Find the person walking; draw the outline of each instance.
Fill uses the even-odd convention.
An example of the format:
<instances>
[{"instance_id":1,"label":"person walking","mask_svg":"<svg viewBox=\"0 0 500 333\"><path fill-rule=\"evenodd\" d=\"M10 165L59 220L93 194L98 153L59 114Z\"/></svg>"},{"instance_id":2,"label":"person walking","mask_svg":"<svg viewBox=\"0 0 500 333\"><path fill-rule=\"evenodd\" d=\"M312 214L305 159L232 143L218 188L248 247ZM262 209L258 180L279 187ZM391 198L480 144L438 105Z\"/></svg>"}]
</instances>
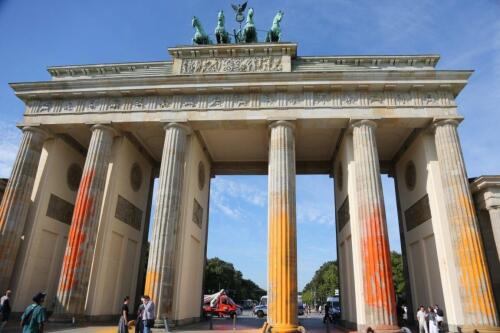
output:
<instances>
[{"instance_id":1,"label":"person walking","mask_svg":"<svg viewBox=\"0 0 500 333\"><path fill-rule=\"evenodd\" d=\"M330 305L328 302L324 305L324 309L325 313L323 319L323 323L326 323L328 319L328 321L332 322L330 315Z\"/></svg>"},{"instance_id":2,"label":"person walking","mask_svg":"<svg viewBox=\"0 0 500 333\"><path fill-rule=\"evenodd\" d=\"M442 330L443 323L444 319L444 312L436 303L434 306L434 310L436 314L437 327L439 332L443 331Z\"/></svg>"},{"instance_id":3,"label":"person walking","mask_svg":"<svg viewBox=\"0 0 500 333\"><path fill-rule=\"evenodd\" d=\"M11 313L10 297L11 297L12 292L11 290L7 290L5 294L5 295L0 298L0 311L2 316L0 324L0 333L2 332L8 321Z\"/></svg>"},{"instance_id":4,"label":"person walking","mask_svg":"<svg viewBox=\"0 0 500 333\"><path fill-rule=\"evenodd\" d=\"M433 308L429 306L427 310L428 314L429 329L429 333L438 333L437 322L436 318L436 314Z\"/></svg>"},{"instance_id":5,"label":"person walking","mask_svg":"<svg viewBox=\"0 0 500 333\"><path fill-rule=\"evenodd\" d=\"M44 324L46 320L45 308L42 306L45 300L46 293L38 292L32 299L34 303L28 306L25 310L21 317L21 325L23 333L43 333L44 328Z\"/></svg>"},{"instance_id":6,"label":"person walking","mask_svg":"<svg viewBox=\"0 0 500 333\"><path fill-rule=\"evenodd\" d=\"M408 309L406 305L406 304L403 303L401 307L402 315L402 323L405 328L408 324Z\"/></svg>"},{"instance_id":7,"label":"person walking","mask_svg":"<svg viewBox=\"0 0 500 333\"><path fill-rule=\"evenodd\" d=\"M151 328L155 327L154 326L155 316L155 306L153 302L148 295L144 295L144 309L142 313L142 319L144 327L143 329L143 333L151 333Z\"/></svg>"},{"instance_id":8,"label":"person walking","mask_svg":"<svg viewBox=\"0 0 500 333\"><path fill-rule=\"evenodd\" d=\"M142 318L142 314L144 310L144 303L145 299L143 295L141 298L141 302L138 308L137 314L137 318L135 324L135 333L143 333L143 329L144 327Z\"/></svg>"},{"instance_id":9,"label":"person walking","mask_svg":"<svg viewBox=\"0 0 500 333\"><path fill-rule=\"evenodd\" d=\"M417 319L419 327L419 331L417 332L421 333L423 332L425 333L429 333L428 330L426 321L427 315L426 313L423 305L421 305L417 313Z\"/></svg>"},{"instance_id":10,"label":"person walking","mask_svg":"<svg viewBox=\"0 0 500 333\"><path fill-rule=\"evenodd\" d=\"M121 310L121 314L118 327L118 333L127 333L128 331L129 310L128 304L129 302L129 298L127 295L124 299L123 304Z\"/></svg>"}]
</instances>

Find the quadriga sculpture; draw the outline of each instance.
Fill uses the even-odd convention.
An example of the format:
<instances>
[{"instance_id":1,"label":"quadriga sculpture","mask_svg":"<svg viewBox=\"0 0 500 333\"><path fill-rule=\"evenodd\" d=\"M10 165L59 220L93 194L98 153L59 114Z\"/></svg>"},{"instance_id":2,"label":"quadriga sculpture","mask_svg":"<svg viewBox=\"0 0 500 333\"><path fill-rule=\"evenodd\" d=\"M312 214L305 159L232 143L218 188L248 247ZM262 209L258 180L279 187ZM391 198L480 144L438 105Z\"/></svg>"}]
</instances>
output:
<instances>
[{"instance_id":1,"label":"quadriga sculpture","mask_svg":"<svg viewBox=\"0 0 500 333\"><path fill-rule=\"evenodd\" d=\"M199 45L203 45L212 44L212 43L210 39L206 33L205 33L200 21L195 15L192 20L192 25L194 29L195 27L195 32L194 36L192 40L194 44Z\"/></svg>"},{"instance_id":2,"label":"quadriga sculpture","mask_svg":"<svg viewBox=\"0 0 500 333\"><path fill-rule=\"evenodd\" d=\"M225 29L225 17L223 11L221 10L218 14L218 21L217 25L215 29L215 33L217 44L225 44L230 43L230 38L228 33Z\"/></svg>"},{"instance_id":3,"label":"quadriga sculpture","mask_svg":"<svg viewBox=\"0 0 500 333\"><path fill-rule=\"evenodd\" d=\"M253 17L254 13L253 8L250 8L247 14L246 23L243 29L243 38L242 38L244 43L256 43L257 41L257 31L254 24Z\"/></svg>"},{"instance_id":4,"label":"quadriga sculpture","mask_svg":"<svg viewBox=\"0 0 500 333\"><path fill-rule=\"evenodd\" d=\"M279 42L281 39L281 32L280 23L283 17L284 13L280 10L279 10L273 20L272 26L270 30L268 31L266 39L266 42Z\"/></svg>"}]
</instances>

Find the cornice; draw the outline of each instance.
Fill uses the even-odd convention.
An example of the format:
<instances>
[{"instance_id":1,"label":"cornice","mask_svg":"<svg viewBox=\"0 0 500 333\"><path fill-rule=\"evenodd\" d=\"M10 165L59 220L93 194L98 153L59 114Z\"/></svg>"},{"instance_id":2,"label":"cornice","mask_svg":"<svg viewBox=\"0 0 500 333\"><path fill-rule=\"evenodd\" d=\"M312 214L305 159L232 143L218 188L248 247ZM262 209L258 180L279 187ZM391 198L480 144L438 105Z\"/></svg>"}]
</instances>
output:
<instances>
[{"instance_id":1,"label":"cornice","mask_svg":"<svg viewBox=\"0 0 500 333\"><path fill-rule=\"evenodd\" d=\"M297 48L297 43L290 43L284 42L282 43L266 43L242 44L203 45L193 46L193 45L168 48L169 53L174 59L205 58L223 58L236 57L259 56L281 56L283 55L292 57L292 58L296 56Z\"/></svg>"},{"instance_id":2,"label":"cornice","mask_svg":"<svg viewBox=\"0 0 500 333\"><path fill-rule=\"evenodd\" d=\"M473 194L484 189L495 187L500 188L500 175L484 175L473 179L470 183L470 187Z\"/></svg>"},{"instance_id":3,"label":"cornice","mask_svg":"<svg viewBox=\"0 0 500 333\"><path fill-rule=\"evenodd\" d=\"M363 91L408 90L414 89L421 90L449 90L456 96L465 85L473 71L392 71L355 71L320 73L272 73L229 75L191 75L107 78L76 80L59 80L10 84L18 97L26 101L33 99L40 99L101 96L125 96L151 94L169 94L231 92L286 91L331 90L359 90Z\"/></svg>"}]
</instances>

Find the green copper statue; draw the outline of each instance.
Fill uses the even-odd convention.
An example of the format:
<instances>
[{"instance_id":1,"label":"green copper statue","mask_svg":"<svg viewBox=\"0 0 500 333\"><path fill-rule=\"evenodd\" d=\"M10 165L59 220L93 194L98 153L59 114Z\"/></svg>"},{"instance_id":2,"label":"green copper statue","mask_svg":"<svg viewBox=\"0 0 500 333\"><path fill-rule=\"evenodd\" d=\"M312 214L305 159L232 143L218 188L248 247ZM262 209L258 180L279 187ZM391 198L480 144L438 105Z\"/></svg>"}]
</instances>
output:
<instances>
[{"instance_id":1,"label":"green copper statue","mask_svg":"<svg viewBox=\"0 0 500 333\"><path fill-rule=\"evenodd\" d=\"M212 43L207 34L205 33L200 21L195 15L192 20L192 26L196 29L195 34L192 40L194 44L199 45L203 45L212 44Z\"/></svg>"},{"instance_id":2,"label":"green copper statue","mask_svg":"<svg viewBox=\"0 0 500 333\"><path fill-rule=\"evenodd\" d=\"M267 32L266 42L280 42L281 38L281 32L280 23L284 14L280 9L274 18L271 29Z\"/></svg>"},{"instance_id":3,"label":"green copper statue","mask_svg":"<svg viewBox=\"0 0 500 333\"><path fill-rule=\"evenodd\" d=\"M247 14L246 23L243 29L242 38L241 42L246 43L256 43L257 41L257 31L255 27L253 19L253 15L254 13L253 8L250 8Z\"/></svg>"},{"instance_id":4,"label":"green copper statue","mask_svg":"<svg viewBox=\"0 0 500 333\"><path fill-rule=\"evenodd\" d=\"M221 10L218 14L218 21L217 25L215 29L215 34L217 42L217 44L225 44L230 43L230 38L228 33L225 29L225 17L223 11Z\"/></svg>"}]
</instances>

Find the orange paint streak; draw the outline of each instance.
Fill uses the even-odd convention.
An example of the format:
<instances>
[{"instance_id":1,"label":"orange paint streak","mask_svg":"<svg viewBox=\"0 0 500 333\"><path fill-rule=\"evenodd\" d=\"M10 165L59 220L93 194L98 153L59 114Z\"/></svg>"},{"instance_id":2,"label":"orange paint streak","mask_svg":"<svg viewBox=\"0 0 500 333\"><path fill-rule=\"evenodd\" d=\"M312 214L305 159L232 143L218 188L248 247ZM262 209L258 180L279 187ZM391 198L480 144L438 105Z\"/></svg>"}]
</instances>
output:
<instances>
[{"instance_id":1,"label":"orange paint streak","mask_svg":"<svg viewBox=\"0 0 500 333\"><path fill-rule=\"evenodd\" d=\"M3 233L6 226L7 221L6 217L7 211L7 209L14 195L14 189L11 187L7 186L4 193L1 204L0 209L0 231Z\"/></svg>"},{"instance_id":2,"label":"orange paint streak","mask_svg":"<svg viewBox=\"0 0 500 333\"><path fill-rule=\"evenodd\" d=\"M146 295L154 296L152 295L154 294L153 291L154 287L159 281L160 280L159 273L155 271L149 271L149 269L146 275L146 281L144 290Z\"/></svg>"},{"instance_id":3,"label":"orange paint streak","mask_svg":"<svg viewBox=\"0 0 500 333\"><path fill-rule=\"evenodd\" d=\"M365 301L368 305L379 308L383 308L387 313L395 314L395 309L394 288L392 281L392 271L390 261L390 253L388 240L385 236L382 223L384 223L379 210L377 208L366 221L362 221L365 232L362 239L364 271L364 285Z\"/></svg>"},{"instance_id":4,"label":"orange paint streak","mask_svg":"<svg viewBox=\"0 0 500 333\"><path fill-rule=\"evenodd\" d=\"M84 251L82 246L85 242L87 238L85 228L88 221L88 217L91 211L93 204L93 198L90 193L90 186L95 173L94 171L88 171L82 178L76 201L75 208L70 229L68 243L63 263L63 268L61 282L59 286L59 291L64 292L71 291L78 282L76 272L80 266Z\"/></svg>"}]
</instances>

